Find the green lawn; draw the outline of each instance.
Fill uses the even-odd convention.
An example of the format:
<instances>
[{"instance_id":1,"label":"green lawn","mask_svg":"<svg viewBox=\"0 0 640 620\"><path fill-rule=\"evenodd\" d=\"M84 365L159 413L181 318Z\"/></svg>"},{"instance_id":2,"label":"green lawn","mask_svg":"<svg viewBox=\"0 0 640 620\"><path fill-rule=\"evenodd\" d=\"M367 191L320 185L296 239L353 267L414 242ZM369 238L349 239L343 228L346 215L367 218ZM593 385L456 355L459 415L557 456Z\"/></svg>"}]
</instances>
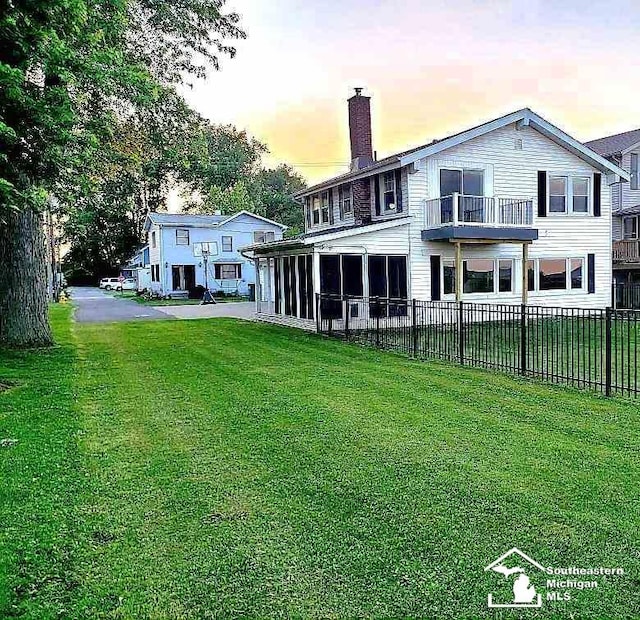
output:
<instances>
[{"instance_id":1,"label":"green lawn","mask_svg":"<svg viewBox=\"0 0 640 620\"><path fill-rule=\"evenodd\" d=\"M59 346L53 351L0 355L0 383L18 383L0 396L0 438L18 438L18 444L0 449L0 617L65 618L357 617L516 618L534 615L486 610L486 593L504 588L503 578L482 568L515 545L546 566L623 566L628 575L603 579L598 589L578 591L567 604L546 603L536 618L635 618L639 617L640 429L637 404L434 362L420 362L283 328L224 319L76 326L69 332L66 307L54 309ZM529 573L537 586L544 586L544 575Z\"/></svg>"}]
</instances>

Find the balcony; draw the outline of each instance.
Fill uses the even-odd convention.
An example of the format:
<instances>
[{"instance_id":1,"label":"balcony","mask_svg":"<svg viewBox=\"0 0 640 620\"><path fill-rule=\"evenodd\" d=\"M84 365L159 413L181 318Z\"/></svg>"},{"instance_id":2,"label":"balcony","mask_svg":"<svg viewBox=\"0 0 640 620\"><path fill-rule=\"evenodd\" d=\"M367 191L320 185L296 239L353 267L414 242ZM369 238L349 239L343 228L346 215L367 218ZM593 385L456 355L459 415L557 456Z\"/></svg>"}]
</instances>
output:
<instances>
[{"instance_id":1,"label":"balcony","mask_svg":"<svg viewBox=\"0 0 640 620\"><path fill-rule=\"evenodd\" d=\"M613 263L636 264L640 264L640 240L622 240L613 242Z\"/></svg>"},{"instance_id":2,"label":"balcony","mask_svg":"<svg viewBox=\"0 0 640 620\"><path fill-rule=\"evenodd\" d=\"M519 242L532 241L538 238L538 232L533 227L533 200L523 198L480 197L455 194L430 200L425 202L424 221L422 236L423 241L463 241L468 240L494 242L506 241Z\"/></svg>"}]
</instances>

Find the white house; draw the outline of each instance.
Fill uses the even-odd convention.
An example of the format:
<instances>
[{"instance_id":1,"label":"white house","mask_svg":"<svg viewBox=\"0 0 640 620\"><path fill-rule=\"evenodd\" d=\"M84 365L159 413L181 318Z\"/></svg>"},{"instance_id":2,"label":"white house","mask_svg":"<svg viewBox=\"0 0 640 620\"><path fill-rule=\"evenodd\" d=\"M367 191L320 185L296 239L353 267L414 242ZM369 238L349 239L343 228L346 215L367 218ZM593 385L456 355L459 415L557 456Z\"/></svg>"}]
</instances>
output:
<instances>
[{"instance_id":1,"label":"white house","mask_svg":"<svg viewBox=\"0 0 640 620\"><path fill-rule=\"evenodd\" d=\"M307 189L299 194L305 213L306 233L298 238L252 246L251 251L262 273L257 310L264 318L311 327L317 315L317 294L429 300L459 300L477 302L595 308L607 307L611 298L611 200L608 185L629 179L628 172L589 149L530 110L523 109L449 137L378 161L373 158L369 99L358 91L349 101L352 171ZM345 306L328 310L342 317Z\"/></svg>"},{"instance_id":2,"label":"white house","mask_svg":"<svg viewBox=\"0 0 640 620\"><path fill-rule=\"evenodd\" d=\"M598 139L587 143L589 147L630 174L630 183L616 183L611 186L611 195L613 215L613 267L615 280L621 283L640 284L640 129Z\"/></svg>"},{"instance_id":3,"label":"white house","mask_svg":"<svg viewBox=\"0 0 640 620\"><path fill-rule=\"evenodd\" d=\"M246 295L255 283L254 263L241 252L243 247L257 243L280 241L286 226L246 211L242 211L233 215L196 215L161 213L150 213L146 218L144 229L148 236L149 256L151 271L152 289L164 295L177 295L200 286L207 287L212 291L221 291Z\"/></svg>"}]
</instances>

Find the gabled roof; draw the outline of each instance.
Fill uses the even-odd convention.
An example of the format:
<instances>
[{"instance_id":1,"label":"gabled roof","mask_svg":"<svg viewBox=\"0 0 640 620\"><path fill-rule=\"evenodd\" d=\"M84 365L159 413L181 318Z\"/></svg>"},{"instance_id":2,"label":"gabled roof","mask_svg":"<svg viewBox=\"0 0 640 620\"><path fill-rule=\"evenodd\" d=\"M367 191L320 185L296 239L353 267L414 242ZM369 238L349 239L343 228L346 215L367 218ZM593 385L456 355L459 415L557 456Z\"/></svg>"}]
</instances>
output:
<instances>
[{"instance_id":1,"label":"gabled roof","mask_svg":"<svg viewBox=\"0 0 640 620\"><path fill-rule=\"evenodd\" d=\"M144 230L148 231L150 222L152 224L167 226L178 226L190 228L194 227L211 228L218 228L223 226L242 215L248 216L264 222L278 227L284 230L288 228L287 226L246 210L243 210L232 215L197 215L177 213L159 213L155 212L149 213L145 222Z\"/></svg>"},{"instance_id":2,"label":"gabled roof","mask_svg":"<svg viewBox=\"0 0 640 620\"><path fill-rule=\"evenodd\" d=\"M230 216L223 215L196 215L177 213L161 213L153 212L148 214L148 218L153 224L187 226L191 227L196 226L202 226L209 227L216 226Z\"/></svg>"},{"instance_id":3,"label":"gabled roof","mask_svg":"<svg viewBox=\"0 0 640 620\"><path fill-rule=\"evenodd\" d=\"M254 244L242 248L243 251L255 251L262 253L282 249L288 249L301 248L312 246L317 243L322 243L356 235L388 229L409 224L411 216L403 215L388 220L382 221L371 222L365 225L359 225L353 224L306 233L293 238L272 241L260 244Z\"/></svg>"},{"instance_id":4,"label":"gabled roof","mask_svg":"<svg viewBox=\"0 0 640 620\"><path fill-rule=\"evenodd\" d=\"M295 195L301 197L335 186L341 183L373 175L383 171L389 170L408 165L503 127L517 122L520 126L530 126L561 146L572 152L606 174L613 174L619 176L625 180L629 180L628 173L550 123L527 107L488 122L425 145L408 150L377 161L366 168L344 174L301 191Z\"/></svg>"},{"instance_id":5,"label":"gabled roof","mask_svg":"<svg viewBox=\"0 0 640 620\"><path fill-rule=\"evenodd\" d=\"M282 224L260 215L245 210L239 212L227 218L227 219L220 223L220 227L230 222L238 217L243 215L251 217L260 220L264 222L278 227L285 231L289 226Z\"/></svg>"},{"instance_id":6,"label":"gabled roof","mask_svg":"<svg viewBox=\"0 0 640 620\"><path fill-rule=\"evenodd\" d=\"M587 146L604 157L608 157L620 154L640 143L640 128L622 133L613 135L590 141L585 143Z\"/></svg>"}]
</instances>

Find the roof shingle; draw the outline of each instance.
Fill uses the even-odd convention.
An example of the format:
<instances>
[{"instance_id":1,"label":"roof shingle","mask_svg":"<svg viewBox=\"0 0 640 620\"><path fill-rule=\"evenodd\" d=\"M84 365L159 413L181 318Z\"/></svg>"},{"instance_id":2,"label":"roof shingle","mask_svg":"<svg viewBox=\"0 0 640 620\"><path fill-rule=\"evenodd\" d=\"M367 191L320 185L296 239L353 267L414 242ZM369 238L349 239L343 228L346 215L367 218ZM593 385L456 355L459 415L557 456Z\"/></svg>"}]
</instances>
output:
<instances>
[{"instance_id":1,"label":"roof shingle","mask_svg":"<svg viewBox=\"0 0 640 620\"><path fill-rule=\"evenodd\" d=\"M634 130L601 138L586 143L584 144L605 158L620 153L635 144L640 143L640 129Z\"/></svg>"}]
</instances>

